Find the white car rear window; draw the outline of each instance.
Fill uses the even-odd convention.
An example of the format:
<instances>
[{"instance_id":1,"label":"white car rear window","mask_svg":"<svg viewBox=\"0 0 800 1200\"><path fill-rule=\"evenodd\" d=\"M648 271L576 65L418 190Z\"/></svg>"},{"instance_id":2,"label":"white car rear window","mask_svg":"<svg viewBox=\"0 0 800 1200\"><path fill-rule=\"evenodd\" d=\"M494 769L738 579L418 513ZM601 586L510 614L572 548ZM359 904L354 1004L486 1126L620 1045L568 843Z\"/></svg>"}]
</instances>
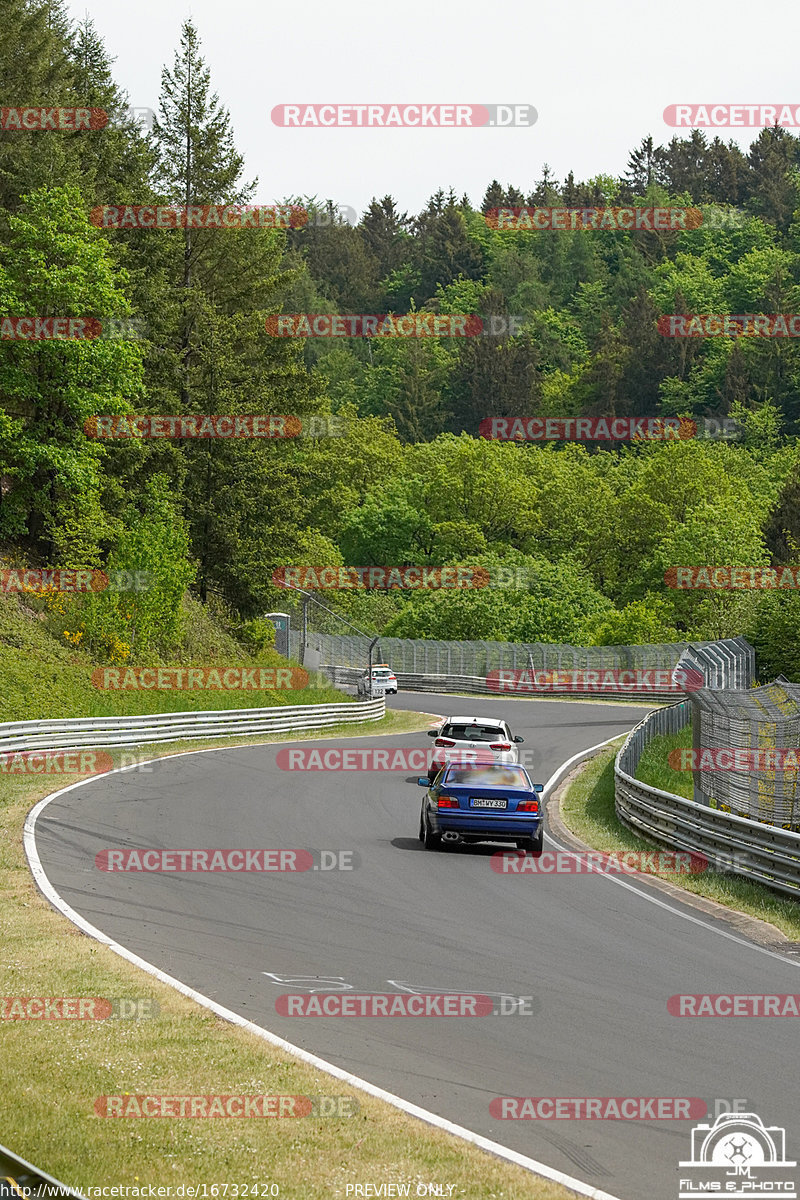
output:
<instances>
[{"instance_id":1,"label":"white car rear window","mask_svg":"<svg viewBox=\"0 0 800 1200\"><path fill-rule=\"evenodd\" d=\"M481 741L490 742L507 740L507 735L501 728L484 725L445 725L440 732L440 736L463 741Z\"/></svg>"}]
</instances>

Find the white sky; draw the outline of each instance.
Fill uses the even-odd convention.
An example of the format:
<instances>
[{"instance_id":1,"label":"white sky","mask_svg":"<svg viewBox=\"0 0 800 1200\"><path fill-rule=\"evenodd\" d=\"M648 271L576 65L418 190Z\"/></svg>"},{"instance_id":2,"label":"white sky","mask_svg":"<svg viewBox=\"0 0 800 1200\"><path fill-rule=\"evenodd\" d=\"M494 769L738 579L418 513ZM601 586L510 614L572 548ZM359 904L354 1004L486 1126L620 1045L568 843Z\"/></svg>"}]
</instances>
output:
<instances>
[{"instance_id":1,"label":"white sky","mask_svg":"<svg viewBox=\"0 0 800 1200\"><path fill-rule=\"evenodd\" d=\"M161 67L172 63L182 20L191 15L198 28L215 90L231 113L237 147L245 156L247 178L260 177L256 203L272 203L290 195L316 195L362 211L372 196L394 195L401 209L416 213L439 186L465 192L476 205L492 178L530 191L546 161L559 181L572 169L577 179L624 172L629 152L650 132L658 145L677 133L663 122L663 109L672 103L800 104L797 56L800 10L796 0L776 0L763 7L745 0L667 5L649 0L571 0L490 4L482 0L403 3L231 0L69 0L75 18L90 14L115 61L115 76L134 106L157 108ZM270 113L276 103L527 103L538 109L538 122L529 129L290 129L273 126ZM758 130L722 129L719 135L747 147Z\"/></svg>"}]
</instances>

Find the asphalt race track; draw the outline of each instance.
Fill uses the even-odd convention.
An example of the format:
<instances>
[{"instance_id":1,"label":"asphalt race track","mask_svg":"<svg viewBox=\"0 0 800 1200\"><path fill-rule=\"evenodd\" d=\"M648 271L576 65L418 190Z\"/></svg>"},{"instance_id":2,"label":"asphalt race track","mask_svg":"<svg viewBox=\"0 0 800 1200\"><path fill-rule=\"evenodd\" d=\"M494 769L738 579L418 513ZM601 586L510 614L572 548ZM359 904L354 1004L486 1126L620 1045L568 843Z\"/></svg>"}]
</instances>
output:
<instances>
[{"instance_id":1,"label":"asphalt race track","mask_svg":"<svg viewBox=\"0 0 800 1200\"><path fill-rule=\"evenodd\" d=\"M800 993L799 962L763 951L716 922L644 885L597 875L500 875L489 864L495 845L426 853L417 839L421 790L410 773L285 771L276 766L276 744L190 755L89 782L49 804L36 824L36 845L47 876L62 898L86 919L142 958L252 1021L399 1096L625 1200L676 1200L681 1159L689 1159L691 1120L495 1120L488 1108L498 1096L746 1098L767 1125L787 1126L787 1151L800 1151L796 1072L796 1027L789 1018L676 1018L667 1013L667 998L676 993ZM570 756L632 727L647 710L634 706L404 694L389 699L390 706L439 713L498 712L539 759L531 774L542 783ZM341 991L344 984L355 993L404 990L482 992L534 997L535 1015L473 1018L279 1017L274 1002L282 992ZM145 874L100 872L93 861L100 850L115 848L317 848L356 850L360 865L350 872ZM305 746L431 746L425 733L303 742Z\"/></svg>"}]
</instances>

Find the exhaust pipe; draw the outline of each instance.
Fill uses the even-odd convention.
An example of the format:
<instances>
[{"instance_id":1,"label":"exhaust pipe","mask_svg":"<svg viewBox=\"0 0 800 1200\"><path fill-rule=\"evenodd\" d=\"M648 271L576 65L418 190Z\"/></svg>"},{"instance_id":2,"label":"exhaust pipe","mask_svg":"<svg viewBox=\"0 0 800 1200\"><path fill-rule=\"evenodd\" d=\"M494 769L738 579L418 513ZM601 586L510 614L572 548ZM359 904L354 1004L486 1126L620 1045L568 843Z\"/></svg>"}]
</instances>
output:
<instances>
[{"instance_id":1,"label":"exhaust pipe","mask_svg":"<svg viewBox=\"0 0 800 1200\"><path fill-rule=\"evenodd\" d=\"M461 836L458 832L452 831L448 831L442 834L443 842L455 843L461 841Z\"/></svg>"}]
</instances>

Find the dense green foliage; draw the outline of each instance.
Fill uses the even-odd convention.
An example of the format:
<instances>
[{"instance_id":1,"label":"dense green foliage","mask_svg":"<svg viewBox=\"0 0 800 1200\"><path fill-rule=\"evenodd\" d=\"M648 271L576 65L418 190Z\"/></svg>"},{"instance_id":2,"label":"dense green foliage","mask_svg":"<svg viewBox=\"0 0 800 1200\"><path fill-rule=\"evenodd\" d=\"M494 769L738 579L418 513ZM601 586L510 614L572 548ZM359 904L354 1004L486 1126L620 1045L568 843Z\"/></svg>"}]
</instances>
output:
<instances>
[{"instance_id":1,"label":"dense green foliage","mask_svg":"<svg viewBox=\"0 0 800 1200\"><path fill-rule=\"evenodd\" d=\"M556 183L548 169L524 190L492 181L479 205L439 189L418 215L402 214L391 196L374 199L356 226L338 219L332 202L292 197L311 212L308 224L292 229L112 229L91 223L97 204L249 204L259 185L246 180L227 110L214 92L195 26L187 21L172 65L164 70L157 122L149 135L128 119L104 49L89 20L74 28L56 0L8 0L0 41L2 103L102 107L112 116L106 129L84 132L0 132L0 313L10 316L136 317L144 337L0 343L0 553L4 562L148 570L156 583L145 594L93 596L67 609L63 637L115 662L165 653L181 639L181 596L222 597L253 647L264 646L264 629L252 623L266 611L296 607L271 579L283 564L470 564L488 569L495 584L473 592L323 593L324 603L363 629L399 636L609 644L746 635L758 645L762 677L779 672L800 679L800 618L794 593L678 591L665 586L665 571L679 564L764 565L792 562L800 532L800 348L795 338L665 338L656 328L659 315L684 312L800 312L800 140L780 128L761 131L748 152L697 132L659 148L648 137L632 152L626 175ZM490 415L733 417L745 431L739 442L694 439L628 445L510 444L481 439L478 424ZM87 417L106 414L336 414L347 419L346 436L263 441L194 439L102 442L85 435ZM513 331L462 338L288 338L267 335L264 320L275 313L403 313L415 310L514 319ZM497 230L484 217L493 208L526 205L620 205L699 205L705 218L699 229L651 232ZM347 628L315 608L312 619L339 633Z\"/></svg>"}]
</instances>

